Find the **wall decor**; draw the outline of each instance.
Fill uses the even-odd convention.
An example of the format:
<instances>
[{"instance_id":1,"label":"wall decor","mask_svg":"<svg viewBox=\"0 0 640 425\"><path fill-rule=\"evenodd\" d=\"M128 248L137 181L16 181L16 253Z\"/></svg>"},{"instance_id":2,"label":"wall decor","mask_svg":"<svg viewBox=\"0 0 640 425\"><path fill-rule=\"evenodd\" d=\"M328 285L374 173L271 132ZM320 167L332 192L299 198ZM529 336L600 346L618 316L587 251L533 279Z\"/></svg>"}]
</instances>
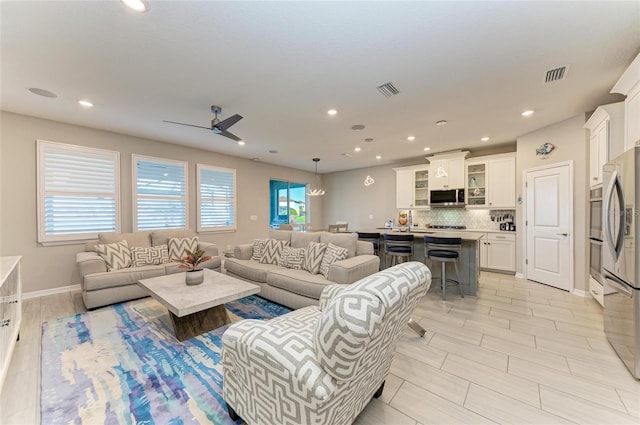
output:
<instances>
[{"instance_id":1,"label":"wall decor","mask_svg":"<svg viewBox=\"0 0 640 425\"><path fill-rule=\"evenodd\" d=\"M556 147L552 144L548 142L546 142L536 149L536 156L540 156L543 158L541 159L546 159L551 153L555 148Z\"/></svg>"}]
</instances>

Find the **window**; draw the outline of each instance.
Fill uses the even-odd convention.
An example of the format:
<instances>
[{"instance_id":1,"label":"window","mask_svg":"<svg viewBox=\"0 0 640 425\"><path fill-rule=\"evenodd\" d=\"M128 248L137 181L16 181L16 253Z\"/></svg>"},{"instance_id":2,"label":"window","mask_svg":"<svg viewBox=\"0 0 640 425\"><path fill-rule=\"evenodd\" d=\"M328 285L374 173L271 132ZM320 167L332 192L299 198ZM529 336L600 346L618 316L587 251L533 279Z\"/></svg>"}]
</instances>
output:
<instances>
[{"instance_id":1,"label":"window","mask_svg":"<svg viewBox=\"0 0 640 425\"><path fill-rule=\"evenodd\" d=\"M302 183L298 183L276 180L270 180L270 225L277 228L281 224L291 223L292 224L304 225L308 220L306 212L306 195L305 193L306 185Z\"/></svg>"},{"instance_id":2,"label":"window","mask_svg":"<svg viewBox=\"0 0 640 425\"><path fill-rule=\"evenodd\" d=\"M134 230L169 229L178 229L187 228L187 163L183 161L177 161L136 155L132 155L133 165L134 198L133 203Z\"/></svg>"},{"instance_id":3,"label":"window","mask_svg":"<svg viewBox=\"0 0 640 425\"><path fill-rule=\"evenodd\" d=\"M210 166L202 164L197 164L197 184L198 188L197 197L198 219L197 232L236 230L236 170Z\"/></svg>"},{"instance_id":4,"label":"window","mask_svg":"<svg viewBox=\"0 0 640 425\"><path fill-rule=\"evenodd\" d=\"M38 182L38 241L44 245L93 239L97 238L98 232L120 232L119 167L119 152L37 140Z\"/></svg>"}]
</instances>

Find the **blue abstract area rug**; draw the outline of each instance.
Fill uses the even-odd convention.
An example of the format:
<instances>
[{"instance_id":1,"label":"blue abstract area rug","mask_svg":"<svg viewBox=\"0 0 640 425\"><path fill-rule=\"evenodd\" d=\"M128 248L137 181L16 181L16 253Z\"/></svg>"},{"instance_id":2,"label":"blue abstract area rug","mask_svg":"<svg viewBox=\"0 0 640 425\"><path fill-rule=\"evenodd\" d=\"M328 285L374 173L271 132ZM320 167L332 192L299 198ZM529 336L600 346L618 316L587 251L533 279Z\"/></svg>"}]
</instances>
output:
<instances>
[{"instance_id":1,"label":"blue abstract area rug","mask_svg":"<svg viewBox=\"0 0 640 425\"><path fill-rule=\"evenodd\" d=\"M183 342L176 339L167 310L151 297L43 323L42 328L41 424L52 424L233 424L227 413L222 393L221 338L226 326ZM254 295L226 304L232 322L245 318L264 319L275 317L291 311Z\"/></svg>"}]
</instances>

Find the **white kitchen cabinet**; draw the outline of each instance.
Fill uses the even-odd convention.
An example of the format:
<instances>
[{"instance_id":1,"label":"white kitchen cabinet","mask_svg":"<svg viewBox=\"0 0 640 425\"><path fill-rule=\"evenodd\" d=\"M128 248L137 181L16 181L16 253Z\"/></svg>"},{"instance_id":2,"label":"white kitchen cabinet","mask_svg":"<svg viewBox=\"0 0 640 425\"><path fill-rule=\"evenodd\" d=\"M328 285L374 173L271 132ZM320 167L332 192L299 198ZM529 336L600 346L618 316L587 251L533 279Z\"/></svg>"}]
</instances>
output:
<instances>
[{"instance_id":1,"label":"white kitchen cabinet","mask_svg":"<svg viewBox=\"0 0 640 425\"><path fill-rule=\"evenodd\" d=\"M0 257L0 275L2 279L0 283L0 390L1 390L5 380L12 355L19 334L19 330L22 316L21 283L20 256Z\"/></svg>"},{"instance_id":2,"label":"white kitchen cabinet","mask_svg":"<svg viewBox=\"0 0 640 425\"><path fill-rule=\"evenodd\" d=\"M420 165L418 166L395 168L396 176L396 209L429 209L429 165Z\"/></svg>"},{"instance_id":3,"label":"white kitchen cabinet","mask_svg":"<svg viewBox=\"0 0 640 425\"><path fill-rule=\"evenodd\" d=\"M592 277L590 275L589 280L589 291L592 296L603 306L604 298L604 288L602 284L601 284Z\"/></svg>"},{"instance_id":4,"label":"white kitchen cabinet","mask_svg":"<svg viewBox=\"0 0 640 425\"><path fill-rule=\"evenodd\" d=\"M611 90L611 93L619 93L626 96L625 102L624 123L624 146L625 150L630 149L637 145L640 145L640 53L623 74Z\"/></svg>"},{"instance_id":5,"label":"white kitchen cabinet","mask_svg":"<svg viewBox=\"0 0 640 425\"><path fill-rule=\"evenodd\" d=\"M465 158L469 152L466 151L440 155L435 155L429 158L430 166L430 190L438 190L461 189L465 187Z\"/></svg>"},{"instance_id":6,"label":"white kitchen cabinet","mask_svg":"<svg viewBox=\"0 0 640 425\"><path fill-rule=\"evenodd\" d=\"M583 127L589 131L589 181L592 188L602 184L602 168L607 162L620 154L624 151L624 102L620 102L612 104L604 105L597 108Z\"/></svg>"},{"instance_id":7,"label":"white kitchen cabinet","mask_svg":"<svg viewBox=\"0 0 640 425\"><path fill-rule=\"evenodd\" d=\"M481 268L503 271L515 272L515 234L511 233L488 233L486 240L483 237L481 245ZM483 250L486 250L484 257Z\"/></svg>"},{"instance_id":8,"label":"white kitchen cabinet","mask_svg":"<svg viewBox=\"0 0 640 425\"><path fill-rule=\"evenodd\" d=\"M466 161L466 198L467 208L515 209L516 202L515 197L515 183L516 179L515 154L511 153L474 158Z\"/></svg>"}]
</instances>

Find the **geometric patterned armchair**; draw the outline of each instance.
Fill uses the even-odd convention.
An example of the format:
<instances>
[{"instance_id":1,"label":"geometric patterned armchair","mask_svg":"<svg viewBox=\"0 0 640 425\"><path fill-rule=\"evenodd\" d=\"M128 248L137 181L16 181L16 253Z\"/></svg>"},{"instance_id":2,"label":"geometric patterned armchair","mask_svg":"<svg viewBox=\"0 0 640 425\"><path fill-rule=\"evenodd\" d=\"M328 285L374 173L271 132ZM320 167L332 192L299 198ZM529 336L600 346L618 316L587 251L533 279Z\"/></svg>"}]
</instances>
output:
<instances>
[{"instance_id":1,"label":"geometric patterned armchair","mask_svg":"<svg viewBox=\"0 0 640 425\"><path fill-rule=\"evenodd\" d=\"M407 262L374 274L350 285L331 285L323 291L318 306L305 307L267 321L244 320L231 325L222 337L223 348L222 359L224 373L223 393L231 418L242 418L250 425L351 424L372 398L380 396L390 367L397 342L408 322L418 301L428 291L431 281L431 271L421 262Z\"/></svg>"}]
</instances>

